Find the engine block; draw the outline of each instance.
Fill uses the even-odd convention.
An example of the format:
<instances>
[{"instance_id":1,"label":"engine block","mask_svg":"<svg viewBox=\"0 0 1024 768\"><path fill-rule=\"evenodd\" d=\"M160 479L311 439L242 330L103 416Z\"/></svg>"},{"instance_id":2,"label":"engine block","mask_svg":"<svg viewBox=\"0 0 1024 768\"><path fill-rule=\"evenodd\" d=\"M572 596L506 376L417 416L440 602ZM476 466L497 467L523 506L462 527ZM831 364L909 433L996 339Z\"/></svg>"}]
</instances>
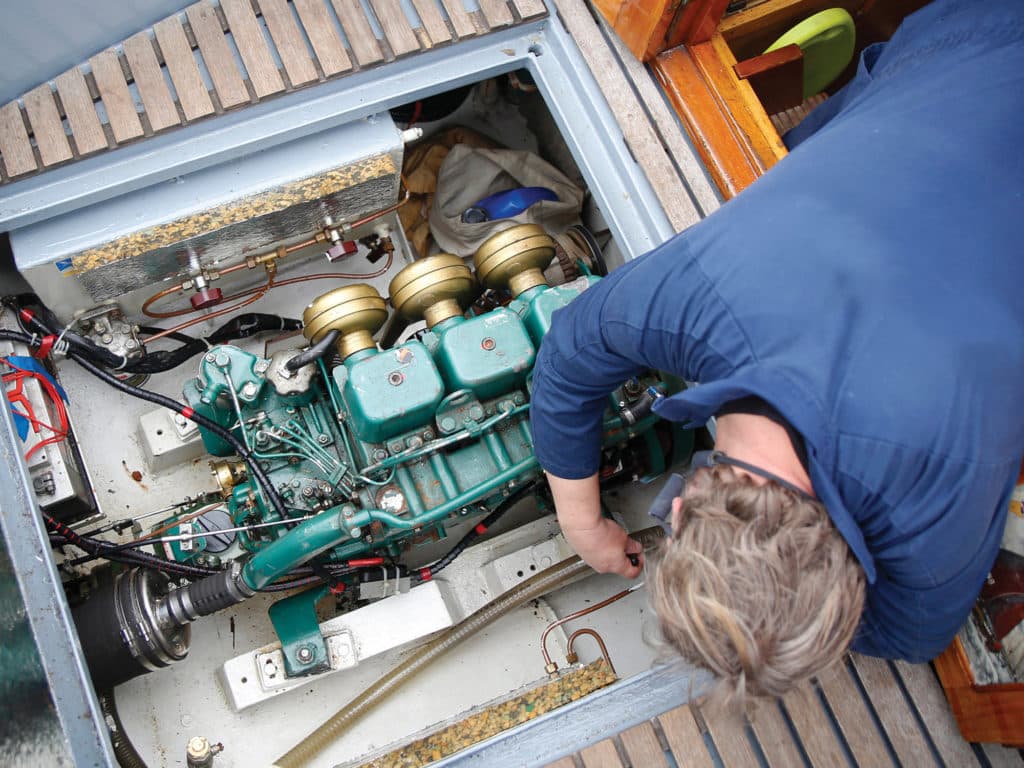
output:
<instances>
[{"instance_id":1,"label":"engine block","mask_svg":"<svg viewBox=\"0 0 1024 768\"><path fill-rule=\"evenodd\" d=\"M391 280L390 299L396 313L409 320L425 319L427 327L414 338L389 349L379 349L373 338L388 316L385 300L368 284L346 285L318 297L304 310L304 333L311 347L328 345L327 355L304 364L299 349L283 350L265 358L226 344L206 352L197 377L186 384L183 395L191 408L235 433L263 468L293 517L282 521L227 441L201 429L206 451L222 460L212 464L225 504L177 527L177 532L208 532L170 550L172 557L212 565L262 552L247 565L250 587L260 588L285 571L316 556L321 563L344 563L369 553L397 560L417 541L443 538L447 521L490 512L518 488L540 476L529 433L528 412L533 362L553 314L598 278L587 275L570 284L550 287L541 272L554 255L554 242L540 227L525 224L495 235L475 256L476 276L459 257L443 254L412 263ZM508 288L512 301L478 315L466 316L463 307L479 293L481 288ZM652 429L653 416L627 428L611 409L605 429L611 443L623 443Z\"/></svg>"}]
</instances>

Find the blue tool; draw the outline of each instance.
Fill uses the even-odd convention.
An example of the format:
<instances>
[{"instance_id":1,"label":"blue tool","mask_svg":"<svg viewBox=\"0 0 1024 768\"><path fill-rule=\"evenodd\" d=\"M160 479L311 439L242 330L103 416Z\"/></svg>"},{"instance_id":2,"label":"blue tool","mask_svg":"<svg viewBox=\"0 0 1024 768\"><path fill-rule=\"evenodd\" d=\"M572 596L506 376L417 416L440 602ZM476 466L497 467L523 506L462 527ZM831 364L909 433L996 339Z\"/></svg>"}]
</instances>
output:
<instances>
[{"instance_id":1,"label":"blue tool","mask_svg":"<svg viewBox=\"0 0 1024 768\"><path fill-rule=\"evenodd\" d=\"M543 200L557 201L558 197L552 189L541 187L521 187L496 193L482 199L465 210L461 217L462 223L480 223L492 220L513 217L521 213L534 204Z\"/></svg>"}]
</instances>

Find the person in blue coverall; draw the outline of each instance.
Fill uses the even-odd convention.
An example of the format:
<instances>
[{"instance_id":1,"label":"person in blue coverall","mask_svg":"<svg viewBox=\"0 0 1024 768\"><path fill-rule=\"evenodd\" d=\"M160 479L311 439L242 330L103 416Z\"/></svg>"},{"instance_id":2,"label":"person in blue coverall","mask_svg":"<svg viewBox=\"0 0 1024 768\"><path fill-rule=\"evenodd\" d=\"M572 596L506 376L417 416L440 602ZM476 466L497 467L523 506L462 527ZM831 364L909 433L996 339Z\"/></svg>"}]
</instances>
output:
<instances>
[{"instance_id":1,"label":"person in blue coverall","mask_svg":"<svg viewBox=\"0 0 1024 768\"><path fill-rule=\"evenodd\" d=\"M673 534L651 565L648 582L666 641L687 659L709 667L739 693L778 695L839 659L848 650L918 662L940 654L965 620L998 550L1010 494L1024 454L1024 247L1024 4L1017 0L938 0L906 19L890 42L864 50L855 79L787 136L792 153L716 213L613 273L557 313L536 361L531 413L536 455L549 477L561 525L570 543L595 570L637 577L643 565L640 545L601 513L598 494L601 418L611 390L647 368L675 374L698 385L655 402L659 416L697 426L717 416L713 465L696 470L672 506Z\"/></svg>"}]
</instances>

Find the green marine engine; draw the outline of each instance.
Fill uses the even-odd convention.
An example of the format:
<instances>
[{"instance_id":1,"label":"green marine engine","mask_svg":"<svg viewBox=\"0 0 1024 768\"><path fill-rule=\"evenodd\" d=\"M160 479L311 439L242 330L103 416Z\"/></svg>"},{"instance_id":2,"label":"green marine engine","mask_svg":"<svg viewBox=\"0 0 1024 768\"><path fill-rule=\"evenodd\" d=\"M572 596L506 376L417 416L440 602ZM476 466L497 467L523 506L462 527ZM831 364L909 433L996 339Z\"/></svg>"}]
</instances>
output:
<instances>
[{"instance_id":1,"label":"green marine engine","mask_svg":"<svg viewBox=\"0 0 1024 768\"><path fill-rule=\"evenodd\" d=\"M275 543L274 554L248 561L253 588L259 588L284 571L317 555L320 563L343 563L367 553L398 559L415 541L437 538L449 520L486 513L540 473L532 448L527 414L534 358L553 314L598 278L587 275L568 285L549 287L541 270L553 259L554 242L539 226L521 225L493 236L475 255L476 278L460 257L443 254L412 263L391 280L389 297L395 311L407 320L426 320L426 331L392 349L379 350L373 337L388 317L385 300L368 284L347 285L320 296L304 310L304 334L313 349L329 341L333 353L305 364L300 350L282 350L266 359L229 345L212 347L203 358L198 377L187 383L184 393L190 407L234 432L257 459L291 512L294 523L282 521L227 442L205 430L201 431L207 452L223 459L213 465L226 502L225 529L246 528L235 536L216 536L216 525L205 524L211 535L195 539L188 551L172 550L174 557L216 564L219 559L257 553ZM653 416L628 426L611 409L606 426L608 444L624 444L639 435L653 461L652 474L663 470L664 445L652 435ZM477 277L485 288L508 289L512 301L481 314L466 316L463 309L479 292ZM634 399L637 387L616 394L616 404ZM227 539L238 544L224 551Z\"/></svg>"}]
</instances>

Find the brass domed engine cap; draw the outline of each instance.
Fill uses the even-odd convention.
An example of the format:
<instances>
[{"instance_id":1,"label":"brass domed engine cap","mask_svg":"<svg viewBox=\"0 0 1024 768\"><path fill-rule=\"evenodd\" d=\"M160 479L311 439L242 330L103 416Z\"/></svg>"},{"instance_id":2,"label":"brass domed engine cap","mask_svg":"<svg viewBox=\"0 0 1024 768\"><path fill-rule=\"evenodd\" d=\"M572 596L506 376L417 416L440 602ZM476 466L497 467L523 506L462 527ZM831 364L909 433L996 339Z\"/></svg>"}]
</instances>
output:
<instances>
[{"instance_id":1,"label":"brass domed engine cap","mask_svg":"<svg viewBox=\"0 0 1024 768\"><path fill-rule=\"evenodd\" d=\"M508 286L514 297L535 286L547 284L542 271L554 259L555 247L553 239L537 224L520 224L493 235L479 247L474 257L474 262L479 279L487 288L494 288Z\"/></svg>"},{"instance_id":2,"label":"brass domed engine cap","mask_svg":"<svg viewBox=\"0 0 1024 768\"><path fill-rule=\"evenodd\" d=\"M322 295L309 304L303 314L303 333L309 344L315 344L331 330L338 330L341 334L336 345L339 353L343 359L360 350L374 348L373 333L380 329L388 316L385 302L376 289L364 282L338 288Z\"/></svg>"},{"instance_id":3,"label":"brass domed engine cap","mask_svg":"<svg viewBox=\"0 0 1024 768\"><path fill-rule=\"evenodd\" d=\"M397 312L409 319L415 320L424 318L429 328L448 318L463 315L462 307L475 297L478 287L472 272L460 257L450 254L440 254L413 262L392 279L389 288L391 302Z\"/></svg>"}]
</instances>

